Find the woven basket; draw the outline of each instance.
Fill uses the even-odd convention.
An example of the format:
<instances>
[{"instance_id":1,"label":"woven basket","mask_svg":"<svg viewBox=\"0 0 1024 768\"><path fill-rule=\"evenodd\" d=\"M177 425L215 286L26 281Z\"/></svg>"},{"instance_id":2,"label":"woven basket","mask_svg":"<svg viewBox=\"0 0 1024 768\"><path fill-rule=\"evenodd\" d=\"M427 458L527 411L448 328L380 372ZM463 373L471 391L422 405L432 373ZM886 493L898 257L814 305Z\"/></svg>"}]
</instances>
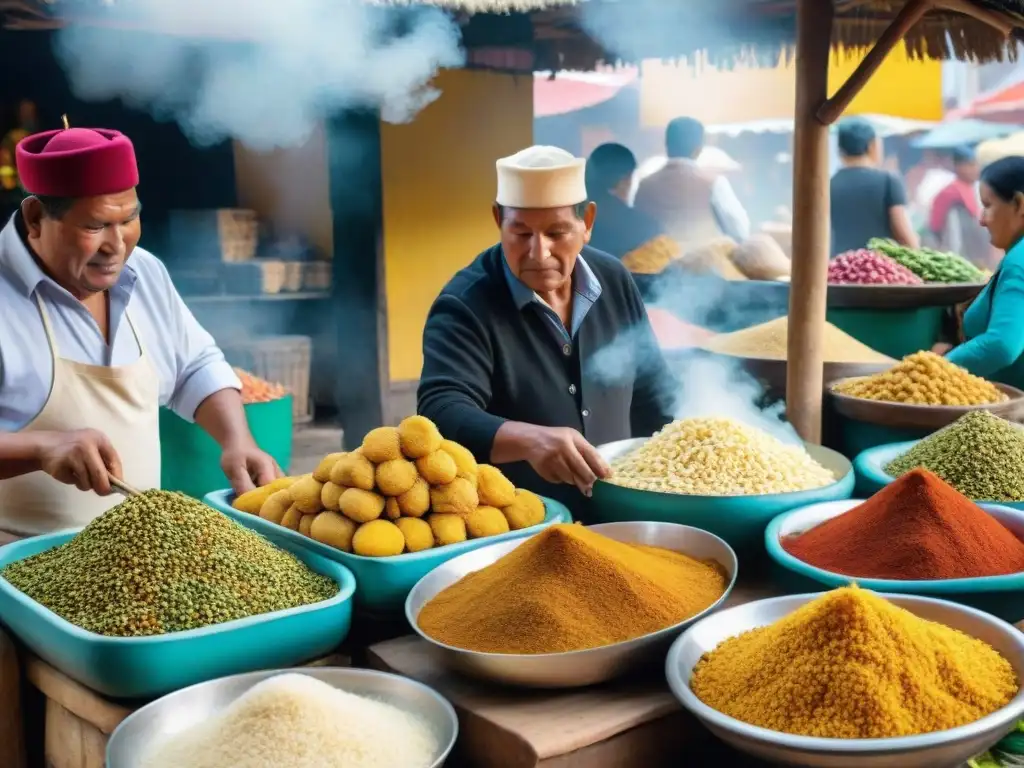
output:
<instances>
[{"instance_id":1,"label":"woven basket","mask_svg":"<svg viewBox=\"0 0 1024 768\"><path fill-rule=\"evenodd\" d=\"M233 340L220 345L229 363L268 381L283 384L293 395L294 423L308 423L312 418L312 406L310 398L310 386L312 347L312 338L304 336L271 336L245 340Z\"/></svg>"}]
</instances>

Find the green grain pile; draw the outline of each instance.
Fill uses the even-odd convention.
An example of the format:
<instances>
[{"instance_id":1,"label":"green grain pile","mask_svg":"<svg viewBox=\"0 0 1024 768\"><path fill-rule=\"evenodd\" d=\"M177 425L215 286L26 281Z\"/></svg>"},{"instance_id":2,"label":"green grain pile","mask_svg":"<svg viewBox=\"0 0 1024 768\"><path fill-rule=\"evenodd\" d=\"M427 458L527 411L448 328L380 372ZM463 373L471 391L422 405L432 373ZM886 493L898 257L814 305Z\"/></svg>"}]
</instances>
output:
<instances>
[{"instance_id":1,"label":"green grain pile","mask_svg":"<svg viewBox=\"0 0 1024 768\"><path fill-rule=\"evenodd\" d=\"M330 579L312 571L298 559L202 503L178 493L148 490L106 511L66 544L4 567L0 575L25 594L82 629L109 636L145 636L187 630L318 602L336 595L339 587Z\"/></svg>"},{"instance_id":2,"label":"green grain pile","mask_svg":"<svg viewBox=\"0 0 1024 768\"><path fill-rule=\"evenodd\" d=\"M898 477L918 467L926 468L940 477L970 499L984 501L1024 501L1024 430L986 411L973 411L961 417L952 424L918 443L906 453L890 462L884 469L891 476Z\"/></svg>"},{"instance_id":3,"label":"green grain pile","mask_svg":"<svg viewBox=\"0 0 1024 768\"><path fill-rule=\"evenodd\" d=\"M868 249L877 251L893 259L916 274L928 283L978 283L985 282L987 278L983 272L966 259L955 253L946 253L927 248L912 249L901 245L890 239L874 238L867 243Z\"/></svg>"}]
</instances>

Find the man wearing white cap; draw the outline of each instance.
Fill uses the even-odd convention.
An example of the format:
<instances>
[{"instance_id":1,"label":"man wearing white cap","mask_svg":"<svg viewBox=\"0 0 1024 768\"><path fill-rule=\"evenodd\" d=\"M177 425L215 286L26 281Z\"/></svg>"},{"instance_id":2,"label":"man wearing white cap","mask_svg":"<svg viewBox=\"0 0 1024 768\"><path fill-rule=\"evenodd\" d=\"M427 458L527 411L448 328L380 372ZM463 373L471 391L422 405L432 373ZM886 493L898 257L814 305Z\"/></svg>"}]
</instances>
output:
<instances>
[{"instance_id":1,"label":"man wearing white cap","mask_svg":"<svg viewBox=\"0 0 1024 768\"><path fill-rule=\"evenodd\" d=\"M479 461L499 465L515 484L556 498L577 509L597 478L608 474L608 466L592 446L624 438L649 435L671 420L676 384L660 353L639 292L627 270L615 257L587 247L598 207L588 200L584 174L585 161L555 147L535 146L497 161L497 192L493 212L501 239L453 277L432 306L424 332L424 362L418 393L418 412L435 421L444 435L468 447Z\"/></svg>"}]
</instances>

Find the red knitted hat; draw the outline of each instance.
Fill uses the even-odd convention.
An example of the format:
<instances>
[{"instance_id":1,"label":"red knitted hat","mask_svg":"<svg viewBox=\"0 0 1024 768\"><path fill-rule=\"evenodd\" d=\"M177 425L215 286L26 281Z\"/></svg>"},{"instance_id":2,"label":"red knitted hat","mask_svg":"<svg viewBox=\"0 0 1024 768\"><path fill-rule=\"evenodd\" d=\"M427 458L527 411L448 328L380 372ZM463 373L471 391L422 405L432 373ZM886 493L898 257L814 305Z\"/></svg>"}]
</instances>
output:
<instances>
[{"instance_id":1,"label":"red knitted hat","mask_svg":"<svg viewBox=\"0 0 1024 768\"><path fill-rule=\"evenodd\" d=\"M118 193L136 187L140 179L133 145L125 135L117 131L101 129L70 128L34 134L25 138L16 146L16 162L18 175L25 190L31 194L57 197L78 198Z\"/></svg>"}]
</instances>

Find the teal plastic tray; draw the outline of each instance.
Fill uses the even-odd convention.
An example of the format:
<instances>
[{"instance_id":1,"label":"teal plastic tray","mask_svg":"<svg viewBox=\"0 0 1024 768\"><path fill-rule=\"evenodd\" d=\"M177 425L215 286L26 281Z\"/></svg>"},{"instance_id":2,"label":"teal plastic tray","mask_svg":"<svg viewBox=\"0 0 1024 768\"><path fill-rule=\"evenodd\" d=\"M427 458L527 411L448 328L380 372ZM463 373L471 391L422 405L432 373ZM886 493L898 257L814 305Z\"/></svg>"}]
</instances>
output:
<instances>
[{"instance_id":1,"label":"teal plastic tray","mask_svg":"<svg viewBox=\"0 0 1024 768\"><path fill-rule=\"evenodd\" d=\"M275 542L315 571L334 580L340 587L338 594L320 603L233 621L199 629L138 638L107 637L78 628L17 590L6 579L0 578L0 618L9 630L34 652L61 671L91 689L112 698L147 699L215 678L246 672L293 666L332 652L347 636L351 626L355 579L344 566L286 542ZM0 568L65 543L82 529L72 529L23 540L0 548Z\"/></svg>"},{"instance_id":2,"label":"teal plastic tray","mask_svg":"<svg viewBox=\"0 0 1024 768\"><path fill-rule=\"evenodd\" d=\"M821 585L831 589L855 582L861 587L875 591L940 597L981 609L1012 623L1024 620L1024 573L986 577L939 580L905 580L858 578L821 569L797 559L782 547L781 541L784 537L804 532L861 504L863 500L852 499L810 505L784 513L773 520L765 531L765 546L769 555L785 578L782 585L786 590L820 590ZM981 508L1024 541L1024 511L996 504L980 504Z\"/></svg>"},{"instance_id":3,"label":"teal plastic tray","mask_svg":"<svg viewBox=\"0 0 1024 768\"><path fill-rule=\"evenodd\" d=\"M896 458L907 452L920 441L916 440L889 444L865 450L855 457L854 468L857 478L858 493L868 496L873 494L896 479L885 472L884 467ZM1018 510L1024 510L1024 502L1015 502L984 500L973 500L980 504L991 504Z\"/></svg>"},{"instance_id":4,"label":"teal plastic tray","mask_svg":"<svg viewBox=\"0 0 1024 768\"><path fill-rule=\"evenodd\" d=\"M776 516L791 509L818 502L851 498L855 480L850 462L838 452L810 444L807 449L814 459L841 478L830 486L799 492L754 496L699 496L636 490L602 481L595 483L589 509L594 523L641 521L677 523L706 530L722 538L735 549L743 551L760 548L766 526ZM619 444L614 443L601 448L610 448Z\"/></svg>"},{"instance_id":5,"label":"teal plastic tray","mask_svg":"<svg viewBox=\"0 0 1024 768\"><path fill-rule=\"evenodd\" d=\"M366 557L341 551L257 516L234 509L231 505L235 495L230 489L207 494L204 501L244 525L263 534L272 540L282 542L314 552L323 557L344 564L355 576L357 585L355 599L357 607L370 613L385 615L401 615L407 595L419 580L438 565L459 555L495 543L527 537L552 524L572 522L570 513L564 505L550 498L542 497L546 508L546 516L544 522L534 527L482 539L477 539L424 551L380 558Z\"/></svg>"}]
</instances>

